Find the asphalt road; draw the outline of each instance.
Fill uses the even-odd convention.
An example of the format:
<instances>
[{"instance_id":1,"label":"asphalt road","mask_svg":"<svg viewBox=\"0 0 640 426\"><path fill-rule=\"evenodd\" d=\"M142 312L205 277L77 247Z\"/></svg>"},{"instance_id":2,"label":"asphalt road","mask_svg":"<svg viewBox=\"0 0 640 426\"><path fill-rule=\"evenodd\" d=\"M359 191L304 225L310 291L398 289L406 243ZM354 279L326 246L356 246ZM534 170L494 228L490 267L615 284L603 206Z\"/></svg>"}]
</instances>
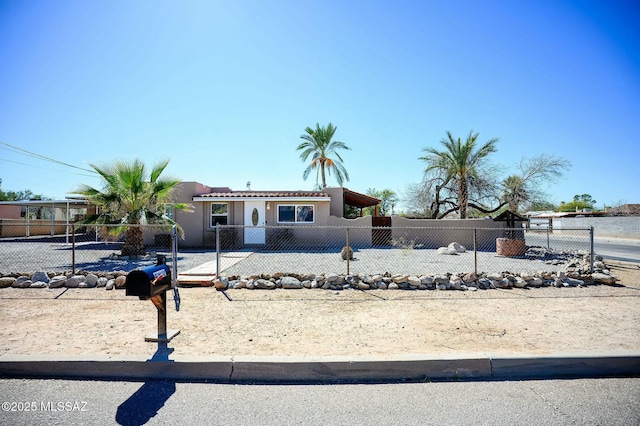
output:
<instances>
[{"instance_id":1,"label":"asphalt road","mask_svg":"<svg viewBox=\"0 0 640 426\"><path fill-rule=\"evenodd\" d=\"M320 385L227 385L200 383L179 383L168 381L128 382L5 379L0 381L1 408L0 425L105 424L137 425L144 424L280 425L349 425L372 424L399 425L457 424L516 425L640 425L640 379L598 379L523 381L413 383L396 384Z\"/></svg>"},{"instance_id":2,"label":"asphalt road","mask_svg":"<svg viewBox=\"0 0 640 426\"><path fill-rule=\"evenodd\" d=\"M594 250L597 255L601 255L606 259L640 263L640 240L634 239L594 238ZM526 236L527 245L533 245L545 247L550 246L557 249L569 249L573 250L577 249L585 252L589 252L589 238L587 234L580 236L571 236L554 234L548 235L541 233L527 233Z\"/></svg>"},{"instance_id":3,"label":"asphalt road","mask_svg":"<svg viewBox=\"0 0 640 426\"><path fill-rule=\"evenodd\" d=\"M601 255L606 259L640 263L640 240L605 240L596 239L594 242L594 250L597 254Z\"/></svg>"}]
</instances>

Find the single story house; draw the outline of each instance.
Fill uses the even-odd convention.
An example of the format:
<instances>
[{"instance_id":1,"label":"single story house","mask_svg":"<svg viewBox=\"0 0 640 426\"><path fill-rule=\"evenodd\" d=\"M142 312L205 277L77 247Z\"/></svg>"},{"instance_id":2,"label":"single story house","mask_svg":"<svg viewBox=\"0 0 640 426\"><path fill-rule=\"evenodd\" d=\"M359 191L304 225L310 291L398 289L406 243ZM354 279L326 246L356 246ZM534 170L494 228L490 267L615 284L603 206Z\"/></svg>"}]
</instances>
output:
<instances>
[{"instance_id":1,"label":"single story house","mask_svg":"<svg viewBox=\"0 0 640 426\"><path fill-rule=\"evenodd\" d=\"M174 193L176 203L189 203L194 207L191 212L176 210L174 219L183 229L185 239L179 244L191 247L216 247L216 225L239 225L233 236L233 245L262 245L268 242L267 232L275 227L290 228L300 225L331 226L371 226L371 216L354 219L344 219L344 205L361 208L377 206L382 200L341 187L326 188L321 191L268 191L246 190L235 191L227 187L210 187L197 182L181 182Z\"/></svg>"}]
</instances>

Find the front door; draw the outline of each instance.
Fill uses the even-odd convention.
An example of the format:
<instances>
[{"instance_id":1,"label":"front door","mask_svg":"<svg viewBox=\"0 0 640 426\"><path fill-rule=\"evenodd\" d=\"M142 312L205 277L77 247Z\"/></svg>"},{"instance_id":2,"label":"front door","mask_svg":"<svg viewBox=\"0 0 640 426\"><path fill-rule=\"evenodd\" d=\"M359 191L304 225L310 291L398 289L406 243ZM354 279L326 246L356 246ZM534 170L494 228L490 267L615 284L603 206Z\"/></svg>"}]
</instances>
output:
<instances>
[{"instance_id":1,"label":"front door","mask_svg":"<svg viewBox=\"0 0 640 426\"><path fill-rule=\"evenodd\" d=\"M244 240L244 244L265 244L265 201L245 201L244 206L244 225L245 223Z\"/></svg>"}]
</instances>

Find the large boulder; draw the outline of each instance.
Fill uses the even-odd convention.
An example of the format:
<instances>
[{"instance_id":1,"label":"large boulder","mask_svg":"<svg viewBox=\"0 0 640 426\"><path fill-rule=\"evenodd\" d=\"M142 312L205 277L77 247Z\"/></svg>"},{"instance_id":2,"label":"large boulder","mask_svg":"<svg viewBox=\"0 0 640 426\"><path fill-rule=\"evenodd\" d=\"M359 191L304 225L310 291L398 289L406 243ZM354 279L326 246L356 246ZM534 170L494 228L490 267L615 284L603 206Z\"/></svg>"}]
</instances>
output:
<instances>
[{"instance_id":1,"label":"large boulder","mask_svg":"<svg viewBox=\"0 0 640 426\"><path fill-rule=\"evenodd\" d=\"M219 291L225 290L228 288L229 284L229 279L226 277L219 277L214 280L214 288Z\"/></svg>"},{"instance_id":2,"label":"large boulder","mask_svg":"<svg viewBox=\"0 0 640 426\"><path fill-rule=\"evenodd\" d=\"M448 249L457 253L464 253L466 252L466 248L460 244L456 242L453 242L448 245Z\"/></svg>"},{"instance_id":3,"label":"large boulder","mask_svg":"<svg viewBox=\"0 0 640 426\"><path fill-rule=\"evenodd\" d=\"M115 288L118 289L122 289L126 287L126 277L125 275L121 275L115 278Z\"/></svg>"},{"instance_id":4,"label":"large boulder","mask_svg":"<svg viewBox=\"0 0 640 426\"><path fill-rule=\"evenodd\" d=\"M436 250L439 254L448 255L456 255L459 253L454 249L452 249L448 247L440 247Z\"/></svg>"},{"instance_id":5,"label":"large boulder","mask_svg":"<svg viewBox=\"0 0 640 426\"><path fill-rule=\"evenodd\" d=\"M419 277L414 276L410 276L407 278L407 282L411 285L413 286L417 286L421 285L421 281Z\"/></svg>"},{"instance_id":6,"label":"large boulder","mask_svg":"<svg viewBox=\"0 0 640 426\"><path fill-rule=\"evenodd\" d=\"M31 281L36 282L41 282L48 283L50 280L47 273L44 271L38 271L31 276Z\"/></svg>"},{"instance_id":7,"label":"large boulder","mask_svg":"<svg viewBox=\"0 0 640 426\"><path fill-rule=\"evenodd\" d=\"M67 279L65 286L68 288L78 288L80 285L80 283L84 283L86 279L86 277L82 275L73 275Z\"/></svg>"},{"instance_id":8,"label":"large boulder","mask_svg":"<svg viewBox=\"0 0 640 426\"><path fill-rule=\"evenodd\" d=\"M49 288L52 289L64 287L66 283L67 279L67 277L62 275L57 275L50 279L49 283Z\"/></svg>"},{"instance_id":9,"label":"large boulder","mask_svg":"<svg viewBox=\"0 0 640 426\"><path fill-rule=\"evenodd\" d=\"M20 276L12 283L12 287L17 288L26 288L30 287L33 282L31 281L29 277L24 276Z\"/></svg>"},{"instance_id":10,"label":"large boulder","mask_svg":"<svg viewBox=\"0 0 640 426\"><path fill-rule=\"evenodd\" d=\"M464 283L468 285L471 284L476 283L474 282L478 280L478 276L475 272L471 272L465 274L462 279Z\"/></svg>"},{"instance_id":11,"label":"large boulder","mask_svg":"<svg viewBox=\"0 0 640 426\"><path fill-rule=\"evenodd\" d=\"M16 280L16 278L12 277L0 277L0 288L2 288L11 287L12 285Z\"/></svg>"},{"instance_id":12,"label":"large boulder","mask_svg":"<svg viewBox=\"0 0 640 426\"><path fill-rule=\"evenodd\" d=\"M281 285L283 289L299 289L303 288L301 281L294 277L286 276L281 279Z\"/></svg>"},{"instance_id":13,"label":"large boulder","mask_svg":"<svg viewBox=\"0 0 640 426\"><path fill-rule=\"evenodd\" d=\"M524 288L528 285L526 280L524 278L520 277L515 277L514 286L514 287L519 288Z\"/></svg>"},{"instance_id":14,"label":"large boulder","mask_svg":"<svg viewBox=\"0 0 640 426\"><path fill-rule=\"evenodd\" d=\"M613 285L616 283L617 279L615 276L603 273L593 273L591 277L594 281L594 282L609 285Z\"/></svg>"},{"instance_id":15,"label":"large boulder","mask_svg":"<svg viewBox=\"0 0 640 426\"><path fill-rule=\"evenodd\" d=\"M83 287L90 288L96 287L98 282L98 276L92 273L90 273L86 275L84 283L79 285L79 287Z\"/></svg>"}]
</instances>

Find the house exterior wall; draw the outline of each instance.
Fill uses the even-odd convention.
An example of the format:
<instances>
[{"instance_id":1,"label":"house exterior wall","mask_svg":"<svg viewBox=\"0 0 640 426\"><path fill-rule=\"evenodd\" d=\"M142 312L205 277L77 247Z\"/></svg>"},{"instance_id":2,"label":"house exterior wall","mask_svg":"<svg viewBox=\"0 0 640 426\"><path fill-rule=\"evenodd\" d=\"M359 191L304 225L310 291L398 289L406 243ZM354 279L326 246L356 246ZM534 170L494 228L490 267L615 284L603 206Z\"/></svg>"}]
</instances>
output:
<instances>
[{"instance_id":1,"label":"house exterior wall","mask_svg":"<svg viewBox=\"0 0 640 426\"><path fill-rule=\"evenodd\" d=\"M228 209L227 224L240 226L244 225L244 201L224 200L217 200L192 202L191 198L196 195L207 191L195 191L185 200L176 199L177 202L190 202L194 207L194 212L188 213L180 211L176 211L176 220L183 228L186 237L180 244L187 247L216 247L215 227L210 227L211 203L227 203ZM333 218L329 216L330 202L326 201L309 201L305 199L292 199L282 200L275 198L271 200L265 200L269 207L265 206L265 226L269 228L274 227L285 227L292 228L305 226L305 224L277 223L278 206L282 205L301 204L314 206L314 222L307 225L320 226L327 226ZM234 246L242 246L244 234L238 230L227 229L223 241L232 241ZM182 197L184 198L188 191L184 191Z\"/></svg>"},{"instance_id":2,"label":"house exterior wall","mask_svg":"<svg viewBox=\"0 0 640 426\"><path fill-rule=\"evenodd\" d=\"M331 198L329 215L341 218L344 216L344 189L341 187L332 187L323 189L324 192L328 194Z\"/></svg>"},{"instance_id":3,"label":"house exterior wall","mask_svg":"<svg viewBox=\"0 0 640 426\"><path fill-rule=\"evenodd\" d=\"M196 246L210 247L215 248L216 246L216 228L211 226L210 214L211 210L211 203L215 202L220 204L220 201L212 201L210 202L197 202L196 205L200 205L204 212L204 219L201 230L203 237L202 242ZM230 201L224 201L228 206L228 210L227 225L244 225L244 202L240 201ZM235 245L242 244L242 234L233 230L224 230L228 234L233 234L233 237L226 235L222 237L222 241L233 241Z\"/></svg>"},{"instance_id":4,"label":"house exterior wall","mask_svg":"<svg viewBox=\"0 0 640 426\"><path fill-rule=\"evenodd\" d=\"M173 193L175 203L186 203L193 206L193 212L178 210L175 211L174 220L180 225L184 233L184 240L179 241L179 245L183 246L192 247L202 246L204 242L204 235L203 230L207 229L209 217L206 209L210 207L204 203L193 203L191 198L195 195L209 192L210 188L197 182L180 182Z\"/></svg>"}]
</instances>

